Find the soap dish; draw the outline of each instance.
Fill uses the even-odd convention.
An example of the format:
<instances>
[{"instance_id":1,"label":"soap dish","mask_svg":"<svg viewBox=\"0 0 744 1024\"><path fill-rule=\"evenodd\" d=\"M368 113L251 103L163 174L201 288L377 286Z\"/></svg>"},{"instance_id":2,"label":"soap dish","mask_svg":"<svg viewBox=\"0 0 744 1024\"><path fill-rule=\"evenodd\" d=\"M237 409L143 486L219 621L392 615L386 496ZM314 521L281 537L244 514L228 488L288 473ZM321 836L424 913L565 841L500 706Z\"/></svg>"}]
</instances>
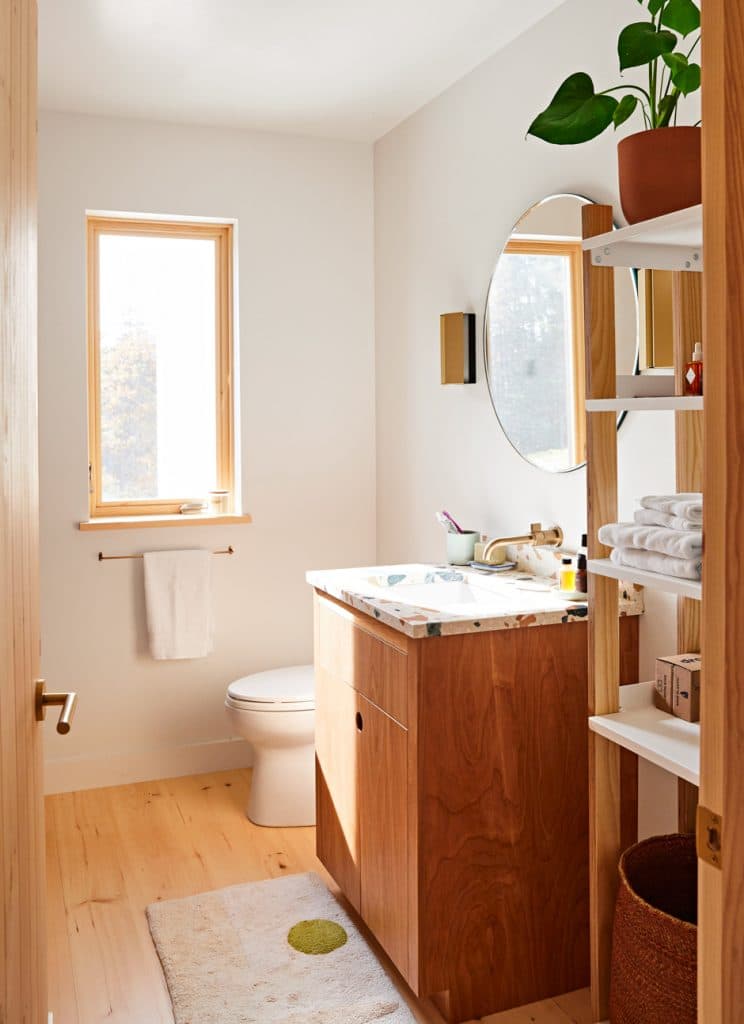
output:
<instances>
[{"instance_id":1,"label":"soap dish","mask_svg":"<svg viewBox=\"0 0 744 1024\"><path fill-rule=\"evenodd\" d=\"M555 587L555 594L565 600L576 602L588 602L588 595L586 592L572 591L565 591Z\"/></svg>"}]
</instances>

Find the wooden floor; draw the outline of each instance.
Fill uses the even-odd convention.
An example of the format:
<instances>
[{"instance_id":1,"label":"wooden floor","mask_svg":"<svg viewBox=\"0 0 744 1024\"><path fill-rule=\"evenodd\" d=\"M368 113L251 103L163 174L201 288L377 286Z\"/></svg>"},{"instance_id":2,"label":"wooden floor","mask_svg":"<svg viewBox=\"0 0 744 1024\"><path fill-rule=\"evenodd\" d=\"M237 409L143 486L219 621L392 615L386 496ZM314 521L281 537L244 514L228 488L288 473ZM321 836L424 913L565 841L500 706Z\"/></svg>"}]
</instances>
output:
<instances>
[{"instance_id":1,"label":"wooden floor","mask_svg":"<svg viewBox=\"0 0 744 1024\"><path fill-rule=\"evenodd\" d=\"M46 799L47 820L50 1005L56 1024L173 1024L170 1002L143 912L148 903L202 892L242 882L313 870L333 885L314 855L314 829L271 829L254 827L243 815L250 783L250 771L233 771L56 795ZM588 993L581 992L486 1018L489 1024L589 1024ZM416 1002L381 956L420 1023L436 1024L442 1020L430 1005Z\"/></svg>"}]
</instances>

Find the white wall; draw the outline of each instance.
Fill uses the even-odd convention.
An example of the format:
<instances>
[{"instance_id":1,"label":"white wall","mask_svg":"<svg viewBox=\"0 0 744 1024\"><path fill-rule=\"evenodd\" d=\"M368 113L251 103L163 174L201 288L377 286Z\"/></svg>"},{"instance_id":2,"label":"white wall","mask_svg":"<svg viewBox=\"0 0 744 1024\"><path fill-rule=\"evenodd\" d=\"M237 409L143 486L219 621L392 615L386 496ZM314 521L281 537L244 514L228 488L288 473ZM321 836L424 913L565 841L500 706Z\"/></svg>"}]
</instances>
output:
<instances>
[{"instance_id":1,"label":"white wall","mask_svg":"<svg viewBox=\"0 0 744 1024\"><path fill-rule=\"evenodd\" d=\"M442 387L439 382L439 314L455 310L477 312L479 348L489 276L514 223L536 200L556 192L575 192L616 204L616 139L611 132L582 147L552 147L524 135L531 120L546 105L560 82L573 71L587 70L601 89L618 83L615 43L621 25L633 20L635 4L599 4L594 0L570 1L378 142L375 147L375 172L378 558L383 562L443 558L443 537L433 512L445 506L465 525L495 535L521 533L534 521L561 524L574 546L585 529L585 471L549 476L517 456L502 432L488 398L481 351L476 386ZM620 431L620 516L629 516L636 496L673 489L673 419L667 414L635 414ZM675 649L674 603L662 595L647 593L647 614L641 625L642 674L651 679L654 657Z\"/></svg>"},{"instance_id":2,"label":"white wall","mask_svg":"<svg viewBox=\"0 0 744 1024\"><path fill-rule=\"evenodd\" d=\"M375 557L375 495L372 154L369 145L46 113L40 122L40 438L43 673L52 689L76 688L81 702L72 732L62 739L47 723L48 790L57 791L246 763L249 753L243 743L230 743L223 703L227 682L246 673L312 659L311 590L303 581L305 569L371 563ZM243 505L255 517L252 525L80 533L76 524L87 517L87 466L84 235L86 209L236 218L239 223L240 382ZM216 625L215 653L203 660L156 663L148 657L140 561L97 562L97 551L115 554L170 547L221 546L234 545L235 556L214 558Z\"/></svg>"}]
</instances>

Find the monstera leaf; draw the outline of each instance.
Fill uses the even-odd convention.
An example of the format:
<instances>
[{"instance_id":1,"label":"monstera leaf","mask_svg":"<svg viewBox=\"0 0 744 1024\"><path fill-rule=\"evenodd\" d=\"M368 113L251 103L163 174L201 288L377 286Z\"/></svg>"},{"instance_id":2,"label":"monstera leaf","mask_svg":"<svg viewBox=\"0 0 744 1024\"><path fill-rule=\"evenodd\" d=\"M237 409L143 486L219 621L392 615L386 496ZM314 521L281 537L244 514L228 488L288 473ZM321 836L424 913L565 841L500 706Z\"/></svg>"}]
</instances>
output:
<instances>
[{"instance_id":1,"label":"monstera leaf","mask_svg":"<svg viewBox=\"0 0 744 1024\"><path fill-rule=\"evenodd\" d=\"M664 5L661 21L661 25L680 33L684 37L700 28L701 20L700 10L694 0L648 0L648 11L655 18ZM645 0L638 0L639 4L644 5Z\"/></svg>"},{"instance_id":2,"label":"monstera leaf","mask_svg":"<svg viewBox=\"0 0 744 1024\"><path fill-rule=\"evenodd\" d=\"M687 37L701 28L700 0L637 0L649 19L626 26L618 37L617 48L621 72L637 68L647 68L647 82L627 81L598 93L589 74L576 73L565 80L546 109L534 119L527 133L553 144L565 145L582 143L593 139L612 124L617 130L639 110L647 129L667 128L676 121L680 100L701 88L701 67L689 60L700 42L700 35L690 42ZM613 94L622 94L622 99L616 99Z\"/></svg>"},{"instance_id":3,"label":"monstera leaf","mask_svg":"<svg viewBox=\"0 0 744 1024\"><path fill-rule=\"evenodd\" d=\"M612 123L618 104L617 100L607 95L597 94L591 77L585 73L576 73L563 82L546 110L537 116L530 126L528 133L552 144L565 145L579 144L595 138Z\"/></svg>"},{"instance_id":4,"label":"monstera leaf","mask_svg":"<svg viewBox=\"0 0 744 1024\"><path fill-rule=\"evenodd\" d=\"M662 25L679 33L684 37L699 29L701 24L701 15L700 10L693 0L669 0L663 12L661 20Z\"/></svg>"},{"instance_id":5,"label":"monstera leaf","mask_svg":"<svg viewBox=\"0 0 744 1024\"><path fill-rule=\"evenodd\" d=\"M677 37L673 32L658 29L652 24L645 22L639 22L627 26L620 34L618 42L618 51L621 71L630 68L646 65L660 57L673 51L677 44Z\"/></svg>"},{"instance_id":6,"label":"monstera leaf","mask_svg":"<svg viewBox=\"0 0 744 1024\"><path fill-rule=\"evenodd\" d=\"M638 105L638 97L628 94L618 103L613 116L613 122L616 129L631 117Z\"/></svg>"},{"instance_id":7,"label":"monstera leaf","mask_svg":"<svg viewBox=\"0 0 744 1024\"><path fill-rule=\"evenodd\" d=\"M701 69L699 64L691 63L684 54L674 53L662 55L664 62L670 70L672 83L683 95L687 95L698 90L701 85Z\"/></svg>"}]
</instances>

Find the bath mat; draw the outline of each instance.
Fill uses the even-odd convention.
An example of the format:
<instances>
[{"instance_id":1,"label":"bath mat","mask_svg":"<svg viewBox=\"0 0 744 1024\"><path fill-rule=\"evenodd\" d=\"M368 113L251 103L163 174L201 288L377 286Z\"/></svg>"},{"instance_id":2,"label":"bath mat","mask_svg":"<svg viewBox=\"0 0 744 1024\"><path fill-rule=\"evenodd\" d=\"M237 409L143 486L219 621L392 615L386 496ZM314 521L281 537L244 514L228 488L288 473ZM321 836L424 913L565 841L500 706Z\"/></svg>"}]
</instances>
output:
<instances>
[{"instance_id":1,"label":"bath mat","mask_svg":"<svg viewBox=\"0 0 744 1024\"><path fill-rule=\"evenodd\" d=\"M151 904L147 909L148 922L170 992L176 1024L356 1024L413 1024L414 1018L354 924L316 874L308 873L240 885L183 899Z\"/></svg>"}]
</instances>

